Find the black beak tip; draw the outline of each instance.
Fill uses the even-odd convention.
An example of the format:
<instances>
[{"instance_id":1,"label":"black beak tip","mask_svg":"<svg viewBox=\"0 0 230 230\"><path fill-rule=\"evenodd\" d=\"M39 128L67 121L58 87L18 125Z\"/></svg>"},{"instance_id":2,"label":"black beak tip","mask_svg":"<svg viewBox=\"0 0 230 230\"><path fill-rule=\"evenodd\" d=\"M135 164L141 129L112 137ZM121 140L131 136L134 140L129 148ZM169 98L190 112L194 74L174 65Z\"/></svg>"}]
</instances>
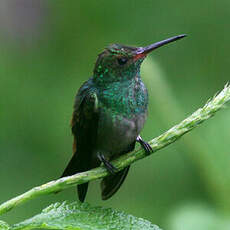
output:
<instances>
[{"instance_id":1,"label":"black beak tip","mask_svg":"<svg viewBox=\"0 0 230 230\"><path fill-rule=\"evenodd\" d=\"M179 39L189 36L186 34L182 34L177 36L178 38Z\"/></svg>"}]
</instances>

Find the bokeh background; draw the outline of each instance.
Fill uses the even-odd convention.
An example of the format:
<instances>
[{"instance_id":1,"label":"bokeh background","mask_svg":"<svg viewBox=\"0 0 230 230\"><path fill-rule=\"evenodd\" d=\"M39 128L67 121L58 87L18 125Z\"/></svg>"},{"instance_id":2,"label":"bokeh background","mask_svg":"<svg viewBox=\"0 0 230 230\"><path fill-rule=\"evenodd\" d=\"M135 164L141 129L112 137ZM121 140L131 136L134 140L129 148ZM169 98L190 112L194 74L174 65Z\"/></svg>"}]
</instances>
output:
<instances>
[{"instance_id":1,"label":"bokeh background","mask_svg":"<svg viewBox=\"0 0 230 230\"><path fill-rule=\"evenodd\" d=\"M182 33L188 34L187 38L157 50L143 63L142 74L150 95L149 117L142 134L146 141L158 135L183 119L204 103L224 86L228 82L230 73L230 29L230 0L156 1L149 0L135 1L118 0L114 1L100 0L95 1L75 0L62 1L34 0L0 0L0 7L0 203L34 187L59 177L71 157L72 145L72 138L70 130L70 121L75 93L82 83L91 75L97 55L107 44L114 43L142 46ZM175 143L151 156L132 165L128 178L117 194L108 201L101 201L98 181L91 184L87 198L88 203L114 208L147 219L165 229L169 230L212 229L230 229L230 154L229 149L230 127L230 109L227 108ZM1 217L6 222L15 223L36 214L43 208L56 201L76 200L75 188L54 195L46 196L29 202Z\"/></svg>"}]
</instances>

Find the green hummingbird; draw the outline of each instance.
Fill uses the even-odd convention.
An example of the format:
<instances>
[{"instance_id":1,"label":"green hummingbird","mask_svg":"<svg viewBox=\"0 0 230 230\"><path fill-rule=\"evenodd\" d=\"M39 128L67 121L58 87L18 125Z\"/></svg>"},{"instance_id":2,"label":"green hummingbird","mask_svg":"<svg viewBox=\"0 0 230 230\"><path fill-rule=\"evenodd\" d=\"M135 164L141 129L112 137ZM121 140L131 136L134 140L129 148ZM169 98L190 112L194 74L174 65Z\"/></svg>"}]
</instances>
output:
<instances>
[{"instance_id":1,"label":"green hummingbird","mask_svg":"<svg viewBox=\"0 0 230 230\"><path fill-rule=\"evenodd\" d=\"M187 35L179 35L150 45L145 47L133 47L117 44L109 45L98 57L94 69L92 77L81 86L75 98L74 109L72 119L72 132L74 137L73 150L73 155L62 176L68 176L97 167L102 163L110 173L107 177L103 178L101 182L102 198L104 200L108 199L119 189L126 177L130 167L129 166L118 172L116 168L111 163L112 160L134 149L137 141L145 150L148 155L152 150L149 144L141 138L140 133L143 127L147 117L148 101L148 92L140 76L140 67L147 54L161 46L185 37ZM88 183L78 185L78 198L83 203L88 189Z\"/></svg>"}]
</instances>

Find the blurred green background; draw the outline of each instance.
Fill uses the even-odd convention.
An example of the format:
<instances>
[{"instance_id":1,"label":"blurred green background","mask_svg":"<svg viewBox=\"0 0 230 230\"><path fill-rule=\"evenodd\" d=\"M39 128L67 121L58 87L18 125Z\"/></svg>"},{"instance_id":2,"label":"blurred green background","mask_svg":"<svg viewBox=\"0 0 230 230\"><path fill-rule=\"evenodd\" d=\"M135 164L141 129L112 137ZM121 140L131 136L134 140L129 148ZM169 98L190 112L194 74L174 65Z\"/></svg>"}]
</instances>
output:
<instances>
[{"instance_id":1,"label":"blurred green background","mask_svg":"<svg viewBox=\"0 0 230 230\"><path fill-rule=\"evenodd\" d=\"M230 0L158 1L144 0L140 1L108 0L87 1L83 0L54 1L30 0L1 0L0 5L0 168L0 202L7 200L31 188L59 177L72 155L72 138L70 128L70 121L75 93L82 83L90 77L97 55L107 44L114 43L142 46L182 33L188 34L187 38L155 51L143 64L142 73L150 95L149 117L142 134L146 140L153 138L183 119L204 103L224 86L229 81L230 65L230 32L229 28L230 8ZM91 183L87 199L91 204L112 207L149 220L166 230L219 229L230 229L230 154L229 149L230 127L230 109L227 108L174 144L152 156L138 162L132 166L127 179L117 194L108 201L101 201L98 181ZM29 202L1 217L5 222L14 223L30 217L53 202L67 200L76 200L76 192L74 188L55 195L46 196Z\"/></svg>"}]
</instances>

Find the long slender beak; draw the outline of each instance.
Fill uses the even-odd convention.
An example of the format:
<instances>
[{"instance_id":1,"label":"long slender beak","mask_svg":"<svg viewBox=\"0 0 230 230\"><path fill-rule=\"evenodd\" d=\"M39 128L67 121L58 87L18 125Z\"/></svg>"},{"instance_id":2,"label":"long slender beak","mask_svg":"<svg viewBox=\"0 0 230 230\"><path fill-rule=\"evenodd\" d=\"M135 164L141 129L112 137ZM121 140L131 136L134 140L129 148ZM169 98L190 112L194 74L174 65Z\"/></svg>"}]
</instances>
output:
<instances>
[{"instance_id":1,"label":"long slender beak","mask_svg":"<svg viewBox=\"0 0 230 230\"><path fill-rule=\"evenodd\" d=\"M157 42L145 47L140 47L136 52L136 56L138 56L134 59L140 59L138 58L143 57L145 56L152 51L158 48L167 44L183 38L187 36L186 34L182 34L182 35L175 36L161 41L159 42Z\"/></svg>"}]
</instances>

